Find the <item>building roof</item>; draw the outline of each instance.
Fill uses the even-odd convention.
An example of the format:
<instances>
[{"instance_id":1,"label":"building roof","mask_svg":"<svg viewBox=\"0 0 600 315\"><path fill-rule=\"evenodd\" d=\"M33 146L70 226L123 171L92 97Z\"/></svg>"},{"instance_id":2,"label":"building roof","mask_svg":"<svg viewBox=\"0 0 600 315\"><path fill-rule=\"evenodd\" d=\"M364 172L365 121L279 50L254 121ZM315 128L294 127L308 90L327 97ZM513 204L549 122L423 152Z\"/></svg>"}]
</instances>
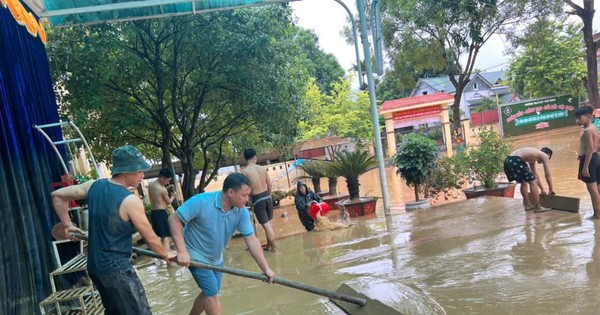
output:
<instances>
[{"instance_id":1,"label":"building roof","mask_svg":"<svg viewBox=\"0 0 600 315\"><path fill-rule=\"evenodd\" d=\"M456 91L454 86L450 81L448 76L439 76L441 77L422 78L418 80L426 84L432 88L437 91L448 93L453 93Z\"/></svg>"},{"instance_id":2,"label":"building roof","mask_svg":"<svg viewBox=\"0 0 600 315\"><path fill-rule=\"evenodd\" d=\"M506 71L493 71L495 72L490 72L478 73L478 75L488 82L492 86L499 84L500 82L505 80L508 78L505 72Z\"/></svg>"},{"instance_id":3,"label":"building roof","mask_svg":"<svg viewBox=\"0 0 600 315\"><path fill-rule=\"evenodd\" d=\"M440 77L423 78L419 79L419 81L429 86L437 91L451 94L456 92L456 89L450 81L448 76L438 76ZM495 71L491 72L483 72L471 74L470 79L471 81L477 76L488 82L491 86L499 84L503 80L507 78L505 71Z\"/></svg>"},{"instance_id":4,"label":"building roof","mask_svg":"<svg viewBox=\"0 0 600 315\"><path fill-rule=\"evenodd\" d=\"M345 144L349 142L345 139L336 136L333 136L329 137L311 140L304 142L301 146L300 151L304 151L319 148L323 148L332 146Z\"/></svg>"},{"instance_id":5,"label":"building roof","mask_svg":"<svg viewBox=\"0 0 600 315\"><path fill-rule=\"evenodd\" d=\"M234 8L290 2L298 0L231 0L209 1L185 0L21 0L41 18L47 20L54 26L58 26L87 24L144 19L168 16L200 13Z\"/></svg>"},{"instance_id":6,"label":"building roof","mask_svg":"<svg viewBox=\"0 0 600 315\"><path fill-rule=\"evenodd\" d=\"M381 113L403 108L404 108L421 104L426 104L437 103L450 102L454 100L454 98L452 95L445 93L434 93L436 94L422 95L392 100L384 102L381 106L379 111Z\"/></svg>"}]
</instances>

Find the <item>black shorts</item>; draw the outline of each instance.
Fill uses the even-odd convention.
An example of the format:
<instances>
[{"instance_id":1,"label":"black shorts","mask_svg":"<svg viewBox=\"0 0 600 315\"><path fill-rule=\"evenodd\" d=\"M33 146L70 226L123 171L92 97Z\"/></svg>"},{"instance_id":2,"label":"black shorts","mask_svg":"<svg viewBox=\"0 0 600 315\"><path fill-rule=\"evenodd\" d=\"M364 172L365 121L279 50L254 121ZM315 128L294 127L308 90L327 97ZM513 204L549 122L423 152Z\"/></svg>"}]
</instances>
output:
<instances>
[{"instance_id":1,"label":"black shorts","mask_svg":"<svg viewBox=\"0 0 600 315\"><path fill-rule=\"evenodd\" d=\"M273 207L272 200L268 192L265 192L260 194L252 196L252 202L253 206L252 206L254 213L260 224L265 224L269 222L273 217Z\"/></svg>"},{"instance_id":2,"label":"black shorts","mask_svg":"<svg viewBox=\"0 0 600 315\"><path fill-rule=\"evenodd\" d=\"M99 275L89 274L95 286L99 291L102 303L105 309L105 314L140 315L151 315L152 313L142 284L133 268L109 275Z\"/></svg>"},{"instance_id":3,"label":"black shorts","mask_svg":"<svg viewBox=\"0 0 600 315\"><path fill-rule=\"evenodd\" d=\"M535 180L535 177L532 172L528 165L521 157L517 156L510 156L505 159L504 164L504 171L506 175L509 182L515 181L519 183L527 182L531 182Z\"/></svg>"},{"instance_id":4,"label":"black shorts","mask_svg":"<svg viewBox=\"0 0 600 315\"><path fill-rule=\"evenodd\" d=\"M590 161L588 169L590 174L590 177L583 177L582 173L583 167L585 160L585 156L579 156L578 179L586 183L597 183L600 179L600 157L594 152Z\"/></svg>"},{"instance_id":5,"label":"black shorts","mask_svg":"<svg viewBox=\"0 0 600 315\"><path fill-rule=\"evenodd\" d=\"M162 238L171 236L168 220L168 215L166 210L151 210L151 224L154 231L158 237Z\"/></svg>"}]
</instances>

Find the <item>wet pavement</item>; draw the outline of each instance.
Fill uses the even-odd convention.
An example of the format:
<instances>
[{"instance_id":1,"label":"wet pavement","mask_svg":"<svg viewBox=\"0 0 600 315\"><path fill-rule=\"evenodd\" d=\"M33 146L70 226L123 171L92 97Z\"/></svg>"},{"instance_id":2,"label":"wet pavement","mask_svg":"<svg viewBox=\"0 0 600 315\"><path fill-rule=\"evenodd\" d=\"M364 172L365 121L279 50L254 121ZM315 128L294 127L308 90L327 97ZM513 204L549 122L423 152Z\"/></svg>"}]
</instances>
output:
<instances>
[{"instance_id":1,"label":"wet pavement","mask_svg":"<svg viewBox=\"0 0 600 315\"><path fill-rule=\"evenodd\" d=\"M412 199L412 193L389 168L387 174L394 215L384 216L379 202L377 215L358 219L355 226L340 230L305 233L292 205L276 209L274 225L277 233L280 253L266 253L270 266L280 276L333 291L343 282L372 298L376 298L408 314L600 314L600 221L586 219L592 215L590 200L584 185L576 179L577 167L576 154L579 130L573 128L516 141L513 146L550 146L554 151L551 166L557 194L582 198L580 213L556 211L537 214L523 211L520 199L490 198L465 200L404 214L403 201ZM341 310L325 298L278 285L268 285L255 280L224 275L221 293L222 314L342 314ZM187 314L199 290L186 268L149 266L138 270L155 314ZM241 238L234 238L225 253L225 266L259 272ZM362 195L380 196L378 172L372 171L361 178ZM344 191L344 180L340 180L340 191ZM258 237L263 239L262 230L258 227ZM288 217L279 217L286 210Z\"/></svg>"}]
</instances>

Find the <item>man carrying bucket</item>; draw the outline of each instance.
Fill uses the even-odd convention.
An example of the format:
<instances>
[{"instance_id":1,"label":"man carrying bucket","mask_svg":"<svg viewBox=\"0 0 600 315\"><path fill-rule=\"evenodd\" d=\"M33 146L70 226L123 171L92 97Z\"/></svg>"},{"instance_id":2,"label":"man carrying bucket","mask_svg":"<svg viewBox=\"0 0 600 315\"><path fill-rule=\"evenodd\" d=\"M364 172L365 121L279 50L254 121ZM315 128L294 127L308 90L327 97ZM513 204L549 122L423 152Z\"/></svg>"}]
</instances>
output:
<instances>
[{"instance_id":1,"label":"man carrying bucket","mask_svg":"<svg viewBox=\"0 0 600 315\"><path fill-rule=\"evenodd\" d=\"M267 263L260 243L254 234L249 213L245 205L249 198L251 190L248 178L240 173L231 173L224 181L222 191L197 194L183 203L169 219L172 236L176 244L178 256L176 260L178 264L189 268L201 291L195 300L190 314L200 314L205 311L208 315L221 314L221 309L218 294L221 285L222 273L207 269L190 267L191 261L223 267L223 251L236 229L240 231L252 256L262 271L272 282L276 276Z\"/></svg>"},{"instance_id":2,"label":"man carrying bucket","mask_svg":"<svg viewBox=\"0 0 600 315\"><path fill-rule=\"evenodd\" d=\"M302 181L298 181L297 186L297 190L294 201L301 223L303 224L307 231L312 231L315 227L315 222L313 218L310 214L309 210L311 203L316 202L321 202L322 198L312 191L309 190L306 184Z\"/></svg>"}]
</instances>

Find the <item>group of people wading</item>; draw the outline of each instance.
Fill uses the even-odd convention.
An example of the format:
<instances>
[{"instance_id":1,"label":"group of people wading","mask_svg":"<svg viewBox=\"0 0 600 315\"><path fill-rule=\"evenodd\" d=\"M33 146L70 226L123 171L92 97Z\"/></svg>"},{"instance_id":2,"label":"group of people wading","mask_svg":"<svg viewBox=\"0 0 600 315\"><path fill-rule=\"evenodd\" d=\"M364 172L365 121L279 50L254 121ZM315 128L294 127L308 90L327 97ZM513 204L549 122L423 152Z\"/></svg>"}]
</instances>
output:
<instances>
[{"instance_id":1,"label":"group of people wading","mask_svg":"<svg viewBox=\"0 0 600 315\"><path fill-rule=\"evenodd\" d=\"M161 170L159 179L149 185L149 193L152 204L151 221L147 218L142 201L128 189L140 185L144 177L144 172L151 167L138 149L132 146L124 146L112 151L112 178L101 179L63 188L52 193L53 205L67 235L74 239L72 233L83 233L70 219L68 205L70 200L87 199L89 213L88 250L88 272L101 297L106 314L117 315L121 314L142 315L152 313L143 287L131 263L132 245L132 234L138 231L149 249L157 253L171 266L170 260L176 258L177 264L188 267L200 290L189 314L221 314L221 309L218 295L221 285L222 273L216 271L190 266L194 261L223 267L223 251L236 230L240 232L253 258L271 284L276 276L264 256L264 250L275 251L276 247L273 229L270 223L273 216L273 207L271 197L271 183L265 168L256 164L256 152L252 149L245 150L244 155L249 165L240 173L233 173L227 176L220 191L197 194L186 201L169 217L165 209L177 195L169 195L166 187L174 175L170 170ZM251 199L255 215L266 232L267 242L265 250L255 235L246 204ZM170 237L175 242L176 252L170 251Z\"/></svg>"}]
</instances>

